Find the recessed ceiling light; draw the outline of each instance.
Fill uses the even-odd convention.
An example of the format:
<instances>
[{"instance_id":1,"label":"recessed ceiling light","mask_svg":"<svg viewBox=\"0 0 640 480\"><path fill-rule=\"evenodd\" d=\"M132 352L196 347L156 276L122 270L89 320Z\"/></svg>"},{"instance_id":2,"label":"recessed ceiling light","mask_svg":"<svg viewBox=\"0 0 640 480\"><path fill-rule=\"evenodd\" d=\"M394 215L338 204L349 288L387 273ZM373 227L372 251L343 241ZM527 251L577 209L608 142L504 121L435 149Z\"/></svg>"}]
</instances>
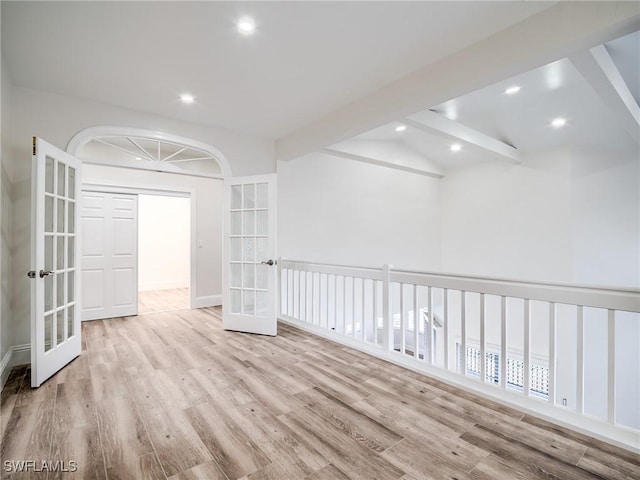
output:
<instances>
[{"instance_id":1,"label":"recessed ceiling light","mask_svg":"<svg viewBox=\"0 0 640 480\"><path fill-rule=\"evenodd\" d=\"M180 99L183 103L187 104L191 104L194 103L195 99L194 96L189 93L184 93L180 95Z\"/></svg>"},{"instance_id":2,"label":"recessed ceiling light","mask_svg":"<svg viewBox=\"0 0 640 480\"><path fill-rule=\"evenodd\" d=\"M406 130L406 126L404 125L398 125L395 129L396 132L401 132Z\"/></svg>"},{"instance_id":3,"label":"recessed ceiling light","mask_svg":"<svg viewBox=\"0 0 640 480\"><path fill-rule=\"evenodd\" d=\"M248 35L252 34L255 30L255 23L252 19L248 17L244 17L238 21L237 26L239 32L244 35Z\"/></svg>"},{"instance_id":4,"label":"recessed ceiling light","mask_svg":"<svg viewBox=\"0 0 640 480\"><path fill-rule=\"evenodd\" d=\"M512 95L519 92L521 89L521 87L519 86L510 86L512 87L508 87L505 91L505 94L510 95Z\"/></svg>"},{"instance_id":5,"label":"recessed ceiling light","mask_svg":"<svg viewBox=\"0 0 640 480\"><path fill-rule=\"evenodd\" d=\"M142 160L142 158L140 157L135 157L136 160Z\"/></svg>"},{"instance_id":6,"label":"recessed ceiling light","mask_svg":"<svg viewBox=\"0 0 640 480\"><path fill-rule=\"evenodd\" d=\"M564 126L566 123L566 119L559 117L553 120L552 119L551 125L554 127L558 128Z\"/></svg>"},{"instance_id":7,"label":"recessed ceiling light","mask_svg":"<svg viewBox=\"0 0 640 480\"><path fill-rule=\"evenodd\" d=\"M452 151L456 152L461 150L462 149L462 145L458 143L455 143L450 146L451 151Z\"/></svg>"}]
</instances>

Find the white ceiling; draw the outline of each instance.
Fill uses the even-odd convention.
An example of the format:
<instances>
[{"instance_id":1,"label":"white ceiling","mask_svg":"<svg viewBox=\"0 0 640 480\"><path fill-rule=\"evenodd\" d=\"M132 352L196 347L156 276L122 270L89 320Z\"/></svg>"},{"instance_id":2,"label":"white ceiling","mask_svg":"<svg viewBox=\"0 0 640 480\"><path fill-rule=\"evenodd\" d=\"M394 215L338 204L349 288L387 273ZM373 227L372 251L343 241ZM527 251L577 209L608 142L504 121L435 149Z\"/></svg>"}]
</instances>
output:
<instances>
[{"instance_id":1,"label":"white ceiling","mask_svg":"<svg viewBox=\"0 0 640 480\"><path fill-rule=\"evenodd\" d=\"M441 174L453 169L488 161L518 161L477 143L464 140L469 129L494 144L499 142L512 151L515 157L522 158L532 152L571 147L620 153L636 157L640 156L639 138L640 126L635 120L635 138L620 124L619 112L611 108L589 81L570 60L565 58L465 95L356 136L347 141L331 146L332 150L368 157L399 167L403 166L399 158L407 157L407 153L423 160L422 171ZM640 87L640 32L634 32L604 45L624 81L637 100ZM447 119L462 133L456 137L442 130L424 128L435 113ZM559 117L566 119L566 125L560 129L551 125L552 120ZM521 91L512 95L505 94L505 90L512 86L519 86ZM455 153L449 147L458 142L463 148ZM396 127L405 123L405 131L397 132ZM369 147L373 142L380 146L374 151ZM414 159L414 166L421 162Z\"/></svg>"},{"instance_id":2,"label":"white ceiling","mask_svg":"<svg viewBox=\"0 0 640 480\"><path fill-rule=\"evenodd\" d=\"M54 2L2 2L2 55L15 85L84 98L170 117L276 139L425 65L453 53L554 4L543 2ZM239 36L234 23L242 14L254 17L258 31L251 37ZM195 105L181 105L177 96L186 90L197 96Z\"/></svg>"}]
</instances>

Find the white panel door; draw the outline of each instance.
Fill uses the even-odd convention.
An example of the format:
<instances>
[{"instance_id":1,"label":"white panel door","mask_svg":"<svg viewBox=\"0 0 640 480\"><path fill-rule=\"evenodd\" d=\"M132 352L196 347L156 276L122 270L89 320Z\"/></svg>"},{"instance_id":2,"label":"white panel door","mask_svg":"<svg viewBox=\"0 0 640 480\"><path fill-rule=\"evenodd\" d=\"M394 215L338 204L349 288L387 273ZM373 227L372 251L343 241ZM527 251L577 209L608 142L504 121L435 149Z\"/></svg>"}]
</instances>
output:
<instances>
[{"instance_id":1,"label":"white panel door","mask_svg":"<svg viewBox=\"0 0 640 480\"><path fill-rule=\"evenodd\" d=\"M84 191L82 195L81 229L82 235L82 282L83 286L82 307L82 321L89 320L137 315L137 236L138 232L137 195Z\"/></svg>"},{"instance_id":2,"label":"white panel door","mask_svg":"<svg viewBox=\"0 0 640 480\"><path fill-rule=\"evenodd\" d=\"M270 335L277 335L276 308L276 227L276 174L258 176L233 178L225 182L225 193L227 205L225 224L225 252L223 318L223 329Z\"/></svg>"},{"instance_id":3,"label":"white panel door","mask_svg":"<svg viewBox=\"0 0 640 480\"><path fill-rule=\"evenodd\" d=\"M33 138L32 193L31 270L28 274L32 280L31 287L31 384L35 389L81 353L81 330L80 325L78 259L78 236L75 229L78 224L78 204L81 163L72 156L40 139Z\"/></svg>"}]
</instances>

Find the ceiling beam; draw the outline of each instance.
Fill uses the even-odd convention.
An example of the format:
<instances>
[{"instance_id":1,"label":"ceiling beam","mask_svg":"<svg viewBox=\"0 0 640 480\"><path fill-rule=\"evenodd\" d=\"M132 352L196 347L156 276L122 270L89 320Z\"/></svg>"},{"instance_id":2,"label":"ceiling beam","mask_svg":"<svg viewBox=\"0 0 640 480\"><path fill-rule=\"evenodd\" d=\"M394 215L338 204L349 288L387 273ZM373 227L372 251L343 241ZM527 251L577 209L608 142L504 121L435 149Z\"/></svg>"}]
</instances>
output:
<instances>
[{"instance_id":1,"label":"ceiling beam","mask_svg":"<svg viewBox=\"0 0 640 480\"><path fill-rule=\"evenodd\" d=\"M408 172L436 178L444 178L443 174L428 171L413 167L397 164L361 155L346 152L330 148L325 148L320 150L320 152L333 156L357 161L361 162Z\"/></svg>"},{"instance_id":2,"label":"ceiling beam","mask_svg":"<svg viewBox=\"0 0 640 480\"><path fill-rule=\"evenodd\" d=\"M458 140L481 148L491 152L512 163L520 163L519 153L516 148L492 137L448 118L433 111L427 110L413 117L402 120L402 123L413 128L430 133L434 133L452 140Z\"/></svg>"},{"instance_id":3,"label":"ceiling beam","mask_svg":"<svg viewBox=\"0 0 640 480\"><path fill-rule=\"evenodd\" d=\"M276 143L276 157L280 160L288 160L342 141L362 133L498 82L640 29L640 3L617 1L612 2L561 2L510 27L453 54L420 69L407 76L385 86L373 93L334 111L279 139Z\"/></svg>"},{"instance_id":4,"label":"ceiling beam","mask_svg":"<svg viewBox=\"0 0 640 480\"><path fill-rule=\"evenodd\" d=\"M603 44L569 57L571 62L585 79L592 87L619 123L628 133L632 135L636 142L640 142L640 108L610 55Z\"/></svg>"}]
</instances>

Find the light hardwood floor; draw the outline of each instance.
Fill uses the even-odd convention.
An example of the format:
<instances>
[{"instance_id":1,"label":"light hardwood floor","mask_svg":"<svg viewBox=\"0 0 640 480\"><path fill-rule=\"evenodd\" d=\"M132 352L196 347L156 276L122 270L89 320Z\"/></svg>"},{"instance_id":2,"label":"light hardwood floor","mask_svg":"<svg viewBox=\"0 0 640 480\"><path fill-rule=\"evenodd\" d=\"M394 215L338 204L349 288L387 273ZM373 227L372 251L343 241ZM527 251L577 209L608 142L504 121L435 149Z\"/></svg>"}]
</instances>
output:
<instances>
[{"instance_id":1,"label":"light hardwood floor","mask_svg":"<svg viewBox=\"0 0 640 480\"><path fill-rule=\"evenodd\" d=\"M146 314L184 309L189 309L189 288L178 288L176 289L170 289L146 291L138 292L138 315Z\"/></svg>"},{"instance_id":2,"label":"light hardwood floor","mask_svg":"<svg viewBox=\"0 0 640 480\"><path fill-rule=\"evenodd\" d=\"M545 422L283 324L275 338L222 331L219 308L158 313L83 323L83 354L36 391L29 388L29 369L15 369L2 394L2 442L0 453L1 461L26 459L76 461L80 470L69 479L164 479L245 480L442 479L640 479L640 457ZM6 473L3 478L30 478ZM58 478L39 474L31 478Z\"/></svg>"}]
</instances>

